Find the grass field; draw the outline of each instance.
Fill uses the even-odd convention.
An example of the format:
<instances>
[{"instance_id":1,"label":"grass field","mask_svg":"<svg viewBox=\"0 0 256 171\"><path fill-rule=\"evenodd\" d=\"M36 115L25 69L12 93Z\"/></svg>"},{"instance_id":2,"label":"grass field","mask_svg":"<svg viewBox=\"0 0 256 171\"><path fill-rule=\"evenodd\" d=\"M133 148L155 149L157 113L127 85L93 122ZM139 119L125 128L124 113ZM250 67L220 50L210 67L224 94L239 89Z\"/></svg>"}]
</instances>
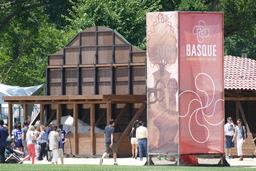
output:
<instances>
[{"instance_id":1,"label":"grass field","mask_svg":"<svg viewBox=\"0 0 256 171\"><path fill-rule=\"evenodd\" d=\"M37 164L33 165L29 164L1 164L0 166L0 170L3 171L42 171L81 171L79 170L88 171L124 171L128 170L133 171L168 171L189 171L187 170L194 171L244 171L251 170L249 171L255 170L255 168L233 167L201 167L173 166L123 166L117 165L119 166L109 165L81 165L83 164L75 165L76 164L70 165L65 165Z\"/></svg>"}]
</instances>

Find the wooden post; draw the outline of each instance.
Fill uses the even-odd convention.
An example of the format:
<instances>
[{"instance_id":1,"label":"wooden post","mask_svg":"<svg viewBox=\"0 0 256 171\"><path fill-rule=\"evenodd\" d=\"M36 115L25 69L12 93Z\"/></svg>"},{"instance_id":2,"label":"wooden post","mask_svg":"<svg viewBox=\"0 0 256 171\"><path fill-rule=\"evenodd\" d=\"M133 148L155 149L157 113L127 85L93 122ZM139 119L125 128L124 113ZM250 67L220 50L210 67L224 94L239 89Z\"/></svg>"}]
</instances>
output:
<instances>
[{"instance_id":1,"label":"wooden post","mask_svg":"<svg viewBox=\"0 0 256 171\"><path fill-rule=\"evenodd\" d=\"M56 126L58 127L61 123L61 113L62 111L61 104L57 104L56 115Z\"/></svg>"},{"instance_id":2,"label":"wooden post","mask_svg":"<svg viewBox=\"0 0 256 171\"><path fill-rule=\"evenodd\" d=\"M44 104L41 103L40 106L40 124L43 125L44 125L44 111L45 107L44 109Z\"/></svg>"},{"instance_id":3,"label":"wooden post","mask_svg":"<svg viewBox=\"0 0 256 171\"><path fill-rule=\"evenodd\" d=\"M28 116L28 104L23 104L23 116L24 120L23 123L26 119L27 122Z\"/></svg>"},{"instance_id":4,"label":"wooden post","mask_svg":"<svg viewBox=\"0 0 256 171\"><path fill-rule=\"evenodd\" d=\"M74 103L73 104L73 126L74 142L74 154L77 155L78 153L79 146L78 135L78 104Z\"/></svg>"},{"instance_id":5,"label":"wooden post","mask_svg":"<svg viewBox=\"0 0 256 171\"><path fill-rule=\"evenodd\" d=\"M239 120L239 101L236 101L236 117L234 122L235 124L238 118Z\"/></svg>"},{"instance_id":6,"label":"wooden post","mask_svg":"<svg viewBox=\"0 0 256 171\"><path fill-rule=\"evenodd\" d=\"M8 128L9 126L8 132L10 136L12 134L13 126L13 115L12 104L10 103L8 103Z\"/></svg>"},{"instance_id":7,"label":"wooden post","mask_svg":"<svg viewBox=\"0 0 256 171\"><path fill-rule=\"evenodd\" d=\"M244 123L243 123L246 128L247 133L251 131L250 130L248 123L246 119L245 114L244 112L240 101L237 102L239 102L238 105L239 109L241 113L242 119Z\"/></svg>"},{"instance_id":8,"label":"wooden post","mask_svg":"<svg viewBox=\"0 0 256 171\"><path fill-rule=\"evenodd\" d=\"M90 112L90 136L91 142L90 140L91 144L91 155L94 155L96 152L96 148L95 143L96 145L95 130L95 104L91 103Z\"/></svg>"},{"instance_id":9,"label":"wooden post","mask_svg":"<svg viewBox=\"0 0 256 171\"><path fill-rule=\"evenodd\" d=\"M106 125L110 124L109 123L109 119L110 121L112 114L111 116L112 111L112 107L111 102L108 102L107 105L107 116Z\"/></svg>"},{"instance_id":10,"label":"wooden post","mask_svg":"<svg viewBox=\"0 0 256 171\"><path fill-rule=\"evenodd\" d=\"M137 120L142 113L145 109L146 108L146 104L143 103L137 112L134 116L133 118L127 126L125 130L123 132L119 138L117 142L117 148L118 148L123 139L128 133L132 127L135 120Z\"/></svg>"}]
</instances>

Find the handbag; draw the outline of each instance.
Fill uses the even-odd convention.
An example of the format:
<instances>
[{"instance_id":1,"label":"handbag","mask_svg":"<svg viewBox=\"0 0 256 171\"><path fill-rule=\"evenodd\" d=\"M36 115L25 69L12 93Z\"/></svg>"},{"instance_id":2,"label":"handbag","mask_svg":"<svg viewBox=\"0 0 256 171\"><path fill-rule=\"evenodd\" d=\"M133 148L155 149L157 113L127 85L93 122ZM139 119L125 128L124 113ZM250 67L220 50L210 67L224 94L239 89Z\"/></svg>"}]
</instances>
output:
<instances>
[{"instance_id":1,"label":"handbag","mask_svg":"<svg viewBox=\"0 0 256 171\"><path fill-rule=\"evenodd\" d=\"M45 148L46 151L51 151L49 149L49 145L47 144Z\"/></svg>"}]
</instances>

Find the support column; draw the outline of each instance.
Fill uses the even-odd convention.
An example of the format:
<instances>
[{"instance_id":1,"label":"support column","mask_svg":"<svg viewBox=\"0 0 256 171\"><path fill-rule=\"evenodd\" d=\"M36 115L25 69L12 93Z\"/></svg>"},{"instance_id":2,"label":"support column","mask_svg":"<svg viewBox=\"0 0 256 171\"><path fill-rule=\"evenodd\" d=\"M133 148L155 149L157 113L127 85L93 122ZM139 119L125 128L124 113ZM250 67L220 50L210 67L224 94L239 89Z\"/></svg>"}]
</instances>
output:
<instances>
[{"instance_id":1,"label":"support column","mask_svg":"<svg viewBox=\"0 0 256 171\"><path fill-rule=\"evenodd\" d=\"M28 104L23 104L23 115L24 121L27 121L28 119Z\"/></svg>"},{"instance_id":2,"label":"support column","mask_svg":"<svg viewBox=\"0 0 256 171\"><path fill-rule=\"evenodd\" d=\"M91 142L90 140L91 144L90 142L91 146L91 155L97 154L96 153L96 148L95 143L96 145L95 129L95 104L91 103L90 110L90 136Z\"/></svg>"},{"instance_id":3,"label":"support column","mask_svg":"<svg viewBox=\"0 0 256 171\"><path fill-rule=\"evenodd\" d=\"M235 117L234 124L238 118L239 120L239 101L236 101L236 119Z\"/></svg>"},{"instance_id":4,"label":"support column","mask_svg":"<svg viewBox=\"0 0 256 171\"><path fill-rule=\"evenodd\" d=\"M57 104L56 115L56 126L58 127L61 123L61 115L62 111L61 104Z\"/></svg>"},{"instance_id":5,"label":"support column","mask_svg":"<svg viewBox=\"0 0 256 171\"><path fill-rule=\"evenodd\" d=\"M12 104L10 103L8 103L8 128L9 126L8 132L10 136L12 134L13 126L13 115Z\"/></svg>"},{"instance_id":6,"label":"support column","mask_svg":"<svg viewBox=\"0 0 256 171\"><path fill-rule=\"evenodd\" d=\"M110 124L109 123L109 119L110 121L112 114L111 116L112 111L112 107L111 102L108 102L107 105L107 118L106 123L107 121L106 125Z\"/></svg>"},{"instance_id":7,"label":"support column","mask_svg":"<svg viewBox=\"0 0 256 171\"><path fill-rule=\"evenodd\" d=\"M74 142L74 154L77 155L78 153L79 146L78 135L78 104L74 103L73 104L73 126Z\"/></svg>"},{"instance_id":8,"label":"support column","mask_svg":"<svg viewBox=\"0 0 256 171\"><path fill-rule=\"evenodd\" d=\"M44 112L45 108L44 104L40 104L40 124L43 125L44 125Z\"/></svg>"}]
</instances>

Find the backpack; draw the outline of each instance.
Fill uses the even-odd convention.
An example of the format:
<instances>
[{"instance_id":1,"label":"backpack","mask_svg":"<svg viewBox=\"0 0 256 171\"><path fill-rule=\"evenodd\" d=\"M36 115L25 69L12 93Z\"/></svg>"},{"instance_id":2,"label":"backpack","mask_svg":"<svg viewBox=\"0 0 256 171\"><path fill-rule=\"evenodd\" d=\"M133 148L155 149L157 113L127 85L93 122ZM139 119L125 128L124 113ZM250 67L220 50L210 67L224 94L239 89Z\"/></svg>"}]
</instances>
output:
<instances>
[{"instance_id":1,"label":"backpack","mask_svg":"<svg viewBox=\"0 0 256 171\"><path fill-rule=\"evenodd\" d=\"M243 126L242 129L242 135L244 140L244 131L246 133L245 136L246 140L248 137L248 136L247 132L245 128L245 126Z\"/></svg>"}]
</instances>

